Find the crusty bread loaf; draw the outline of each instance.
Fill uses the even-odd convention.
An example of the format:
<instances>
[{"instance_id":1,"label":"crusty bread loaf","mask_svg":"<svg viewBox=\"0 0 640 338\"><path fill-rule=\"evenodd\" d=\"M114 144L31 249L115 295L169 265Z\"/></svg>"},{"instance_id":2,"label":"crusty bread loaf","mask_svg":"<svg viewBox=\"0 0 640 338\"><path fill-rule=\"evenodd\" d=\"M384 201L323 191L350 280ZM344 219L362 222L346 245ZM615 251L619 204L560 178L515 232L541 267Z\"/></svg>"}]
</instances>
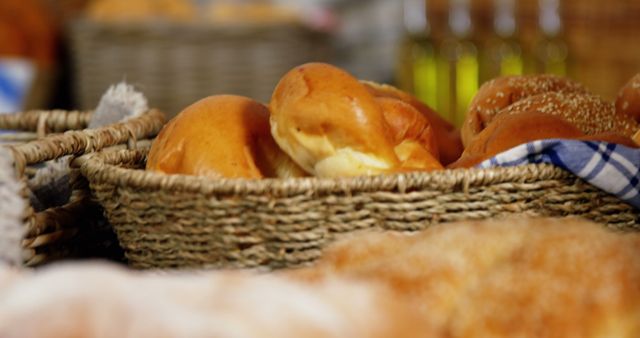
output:
<instances>
[{"instance_id":1,"label":"crusty bread loaf","mask_svg":"<svg viewBox=\"0 0 640 338\"><path fill-rule=\"evenodd\" d=\"M218 95L203 99L186 108L164 127L152 145L147 162L147 169L169 174L182 174L232 178L298 177L304 175L303 171L280 150L270 134L269 113L267 107L249 98L230 95Z\"/></svg>"},{"instance_id":2,"label":"crusty bread loaf","mask_svg":"<svg viewBox=\"0 0 640 338\"><path fill-rule=\"evenodd\" d=\"M554 92L565 93L588 93L584 86L570 79L553 75L521 75L519 76L505 76L496 78L487 82L482 85L473 99L468 109L466 118L461 129L461 133L462 141L465 147L471 142L472 138L483 130L501 110L519 101L535 95Z\"/></svg>"}]
</instances>

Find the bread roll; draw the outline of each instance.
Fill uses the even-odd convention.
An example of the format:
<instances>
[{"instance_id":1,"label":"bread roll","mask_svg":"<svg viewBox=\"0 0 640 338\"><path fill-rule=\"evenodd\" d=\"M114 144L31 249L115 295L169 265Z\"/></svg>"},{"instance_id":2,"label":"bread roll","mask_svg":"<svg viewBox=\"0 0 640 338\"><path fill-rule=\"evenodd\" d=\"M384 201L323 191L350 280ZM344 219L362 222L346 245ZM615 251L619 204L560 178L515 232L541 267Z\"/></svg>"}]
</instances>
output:
<instances>
[{"instance_id":1,"label":"bread roll","mask_svg":"<svg viewBox=\"0 0 640 338\"><path fill-rule=\"evenodd\" d=\"M575 139L584 135L581 131L568 122L559 117L535 111L512 115L503 115L495 118L492 123L478 134L466 148L459 160L449 165L449 168L470 168L502 152L522 144L537 140L557 138L562 139Z\"/></svg>"},{"instance_id":2,"label":"bread roll","mask_svg":"<svg viewBox=\"0 0 640 338\"><path fill-rule=\"evenodd\" d=\"M533 96L513 104L508 107L498 114L518 114L523 112L534 111L550 114L560 117L569 122L587 135L592 135L604 133L616 133L626 137L631 137L638 130L639 124L629 116L616 113L613 104L605 101L598 96L590 94L574 93L559 93L555 92Z\"/></svg>"},{"instance_id":3,"label":"bread roll","mask_svg":"<svg viewBox=\"0 0 640 338\"><path fill-rule=\"evenodd\" d=\"M394 151L401 163L400 168L403 171L413 171L417 170L424 171L439 169L443 168L438 159L438 150L434 133L429 120L412 106L400 100L387 97L380 97L375 99L383 111L384 117L391 129L394 137L394 142L395 146Z\"/></svg>"},{"instance_id":4,"label":"bread roll","mask_svg":"<svg viewBox=\"0 0 640 338\"><path fill-rule=\"evenodd\" d=\"M523 75L519 76L510 76L498 77L483 84L478 91L471 103L461 130L462 141L466 148L470 142L472 138L485 128L491 121L495 115L503 109L519 101L529 97L541 94L553 92L570 93L586 93L587 91L582 85L567 78L560 77L553 75Z\"/></svg>"},{"instance_id":5,"label":"bread roll","mask_svg":"<svg viewBox=\"0 0 640 338\"><path fill-rule=\"evenodd\" d=\"M506 114L499 114L488 126L476 136L465 150L459 160L451 164L448 168L470 168L500 153L522 144L543 139L566 139L600 141L620 144L630 147L638 147L629 137L613 133L603 133L591 135L586 135L574 125L561 117L537 111L529 111L514 115Z\"/></svg>"},{"instance_id":6,"label":"bread roll","mask_svg":"<svg viewBox=\"0 0 640 338\"><path fill-rule=\"evenodd\" d=\"M438 148L439 160L446 165L458 159L463 150L462 142L459 131L455 129L453 125L448 122L432 109L415 97L390 85L380 84L367 81L363 81L371 93L377 97L386 97L398 99L412 106L424 115L428 120L433 130Z\"/></svg>"},{"instance_id":7,"label":"bread roll","mask_svg":"<svg viewBox=\"0 0 640 338\"><path fill-rule=\"evenodd\" d=\"M88 14L92 19L100 21L142 21L154 19L161 19L175 21L185 21L193 19L196 15L196 11L191 2L187 0L94 0L88 8Z\"/></svg>"},{"instance_id":8,"label":"bread roll","mask_svg":"<svg viewBox=\"0 0 640 338\"><path fill-rule=\"evenodd\" d=\"M620 114L628 115L638 122L640 122L640 73L638 73L623 86L619 92L617 97L615 103L616 112Z\"/></svg>"},{"instance_id":9,"label":"bread roll","mask_svg":"<svg viewBox=\"0 0 640 338\"><path fill-rule=\"evenodd\" d=\"M398 167L399 162L394 152L394 136L384 117L383 112L374 98L358 80L346 72L336 67L321 63L310 63L295 68L286 74L275 88L270 105L272 135L283 150L287 153L304 169L315 176L325 177L369 175L387 172Z\"/></svg>"},{"instance_id":10,"label":"bread roll","mask_svg":"<svg viewBox=\"0 0 640 338\"><path fill-rule=\"evenodd\" d=\"M207 11L209 19L214 23L219 24L270 24L274 23L279 24L284 24L298 23L302 21L300 13L293 6L284 6L269 2L259 2L253 1L248 3L227 1L212 1Z\"/></svg>"},{"instance_id":11,"label":"bread roll","mask_svg":"<svg viewBox=\"0 0 640 338\"><path fill-rule=\"evenodd\" d=\"M269 112L266 106L248 98L230 95L219 95L203 99L186 108L163 128L151 147L146 169L169 174L184 174L231 178L298 177L304 175L303 171L292 162L278 147L271 136L269 124Z\"/></svg>"}]
</instances>

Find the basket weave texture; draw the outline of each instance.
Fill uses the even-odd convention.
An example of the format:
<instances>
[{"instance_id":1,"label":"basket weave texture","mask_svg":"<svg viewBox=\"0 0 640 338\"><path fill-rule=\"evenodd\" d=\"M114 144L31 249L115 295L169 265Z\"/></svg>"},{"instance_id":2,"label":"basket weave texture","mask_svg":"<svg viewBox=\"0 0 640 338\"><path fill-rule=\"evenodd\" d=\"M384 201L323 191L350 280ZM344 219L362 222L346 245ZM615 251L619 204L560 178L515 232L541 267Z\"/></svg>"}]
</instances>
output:
<instances>
[{"instance_id":1,"label":"basket weave texture","mask_svg":"<svg viewBox=\"0 0 640 338\"><path fill-rule=\"evenodd\" d=\"M1 134L3 143L12 150L18 175L25 182L36 172L43 163L70 155L78 156L95 152L110 147L122 146L127 147L135 146L135 141L153 137L158 133L165 121L163 113L153 110L123 122L96 129L85 129L91 119L92 112L67 111L34 111L0 116L0 129L12 130L17 132ZM25 190L24 197L27 201L28 207L25 211L25 234L22 244L24 251L25 265L33 266L59 259L75 257L100 256L107 254L117 254L117 242L113 240L113 231L104 220L103 211L97 203L91 201L88 183L80 174L79 168L70 164L69 181L71 194L68 202L62 205L45 205L43 209L36 212L29 197L29 191Z\"/></svg>"},{"instance_id":2,"label":"basket weave texture","mask_svg":"<svg viewBox=\"0 0 640 338\"><path fill-rule=\"evenodd\" d=\"M177 23L103 23L86 19L75 22L70 26L70 31L77 100L81 107L89 107L98 100L108 86L123 79L140 87L154 105L172 116L199 99L213 94L230 93L251 97L257 100L267 101L279 79L294 66L311 61L326 61L330 53L328 36L300 25L288 24L249 24L237 26Z\"/></svg>"},{"instance_id":3,"label":"basket weave texture","mask_svg":"<svg viewBox=\"0 0 640 338\"><path fill-rule=\"evenodd\" d=\"M131 265L137 268L265 268L272 269L301 266L312 262L320 256L323 248L336 239L359 230L371 229L401 231L416 231L437 223L473 219L482 219L515 213L552 216L578 215L623 230L638 230L639 212L630 206L590 185L561 169L548 165L532 165L508 168L461 170L337 179L306 178L302 179L228 180L179 175L163 175L142 170L146 159L146 149L132 151L103 152L83 161L81 169L90 182L92 191L103 206Z\"/></svg>"}]
</instances>

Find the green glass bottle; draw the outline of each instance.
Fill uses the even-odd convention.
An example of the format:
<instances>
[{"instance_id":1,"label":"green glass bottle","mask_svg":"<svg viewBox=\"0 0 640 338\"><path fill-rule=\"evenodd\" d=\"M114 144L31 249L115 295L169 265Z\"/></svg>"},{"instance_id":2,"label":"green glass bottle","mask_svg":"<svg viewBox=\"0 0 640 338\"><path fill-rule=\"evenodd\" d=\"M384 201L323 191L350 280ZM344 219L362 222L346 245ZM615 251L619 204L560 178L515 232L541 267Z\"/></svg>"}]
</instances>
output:
<instances>
[{"instance_id":1,"label":"green glass bottle","mask_svg":"<svg viewBox=\"0 0 640 338\"><path fill-rule=\"evenodd\" d=\"M546 73L566 76L569 71L569 50L567 44L562 35L562 21L559 9L560 4L558 0L539 0L539 18L538 16L539 36L534 46L535 67L535 71L539 73Z\"/></svg>"},{"instance_id":2,"label":"green glass bottle","mask_svg":"<svg viewBox=\"0 0 640 338\"><path fill-rule=\"evenodd\" d=\"M398 65L398 84L402 89L412 93L421 100L434 108L438 106L437 87L437 64L435 47L430 35L430 27L427 14L427 5L425 0L403 0L403 8L405 32L405 37L400 50L400 55Z\"/></svg>"},{"instance_id":3,"label":"green glass bottle","mask_svg":"<svg viewBox=\"0 0 640 338\"><path fill-rule=\"evenodd\" d=\"M472 25L469 0L450 0L449 17L449 26L450 34L443 42L440 49L438 67L438 99L440 112L447 113L448 120L459 128L464 120L467 108L478 88L479 82L479 64L478 49L472 38Z\"/></svg>"},{"instance_id":4,"label":"green glass bottle","mask_svg":"<svg viewBox=\"0 0 640 338\"><path fill-rule=\"evenodd\" d=\"M509 75L518 75L523 74L525 66L524 53L517 36L516 5L515 0L494 0L493 31L494 34L488 40L484 52L481 80L483 82L498 76Z\"/></svg>"}]
</instances>

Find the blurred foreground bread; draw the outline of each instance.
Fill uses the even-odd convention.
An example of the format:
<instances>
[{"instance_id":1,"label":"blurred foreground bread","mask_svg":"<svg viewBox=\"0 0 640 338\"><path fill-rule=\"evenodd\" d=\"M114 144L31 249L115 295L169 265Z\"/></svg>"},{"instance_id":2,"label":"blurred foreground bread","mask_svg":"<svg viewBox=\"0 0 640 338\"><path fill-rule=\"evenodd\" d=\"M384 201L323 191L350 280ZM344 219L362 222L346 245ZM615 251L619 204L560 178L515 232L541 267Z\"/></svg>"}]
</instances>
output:
<instances>
[{"instance_id":1,"label":"blurred foreground bread","mask_svg":"<svg viewBox=\"0 0 640 338\"><path fill-rule=\"evenodd\" d=\"M560 93L587 93L587 90L580 84L567 78L551 75L523 75L519 76L506 76L493 79L483 84L474 97L468 109L466 118L461 129L461 133L462 141L465 147L469 145L473 137L483 130L501 110L523 99L540 94L557 92Z\"/></svg>"},{"instance_id":2,"label":"blurred foreground bread","mask_svg":"<svg viewBox=\"0 0 640 338\"><path fill-rule=\"evenodd\" d=\"M341 338L364 337L378 338L393 337L421 338L428 331L411 309L396 301L390 291L375 283L357 282L336 278L315 285L273 276L233 272L204 272L189 274L132 272L116 266L84 263L51 267L32 273L9 271L0 268L0 337L39 338L66 338L71 337L94 338L136 338L145 337L174 338L197 337L224 338Z\"/></svg>"},{"instance_id":3,"label":"blurred foreground bread","mask_svg":"<svg viewBox=\"0 0 640 338\"><path fill-rule=\"evenodd\" d=\"M270 134L269 119L269 112L267 107L251 99L239 96L227 95L218 95L203 99L186 108L163 128L153 143L147 160L147 169L168 174L182 174L232 178L252 178L279 177L283 178L304 176L304 172L284 153L280 150Z\"/></svg>"},{"instance_id":4,"label":"blurred foreground bread","mask_svg":"<svg viewBox=\"0 0 640 338\"><path fill-rule=\"evenodd\" d=\"M358 281L379 281L395 292L398 298L413 306L435 334L424 336L453 338L460 337L552 337L575 338L604 337L638 337L640 333L640 267L640 235L615 233L593 223L577 219L530 219L520 217L503 220L474 221L438 225L415 235L385 233L362 235L344 241L327 252L317 267L293 272L294 277L311 282L337 276L346 277Z\"/></svg>"},{"instance_id":5,"label":"blurred foreground bread","mask_svg":"<svg viewBox=\"0 0 640 338\"><path fill-rule=\"evenodd\" d=\"M96 338L109 337L236 337L248 338L419 337L452 338L492 337L635 338L640 336L640 238L638 233L614 233L594 223L577 219L534 219L519 216L508 219L440 224L416 234L382 233L357 234L331 247L316 266L294 271L283 271L270 275L233 272L165 273L127 271L120 267L98 264L79 264L51 266L35 271L18 271L0 267L0 337L43 338L74 337Z\"/></svg>"}]
</instances>

